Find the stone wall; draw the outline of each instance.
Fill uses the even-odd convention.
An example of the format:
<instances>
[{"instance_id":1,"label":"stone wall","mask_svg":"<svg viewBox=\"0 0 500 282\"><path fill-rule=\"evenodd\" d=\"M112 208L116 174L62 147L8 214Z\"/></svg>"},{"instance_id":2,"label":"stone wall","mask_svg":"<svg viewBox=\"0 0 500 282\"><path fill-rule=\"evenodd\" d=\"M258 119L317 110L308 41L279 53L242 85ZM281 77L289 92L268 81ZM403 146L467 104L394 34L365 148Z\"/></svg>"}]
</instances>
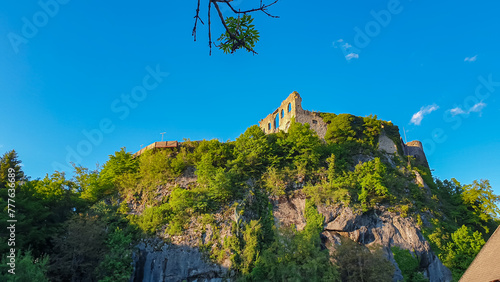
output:
<instances>
[{"instance_id":1,"label":"stone wall","mask_svg":"<svg viewBox=\"0 0 500 282\"><path fill-rule=\"evenodd\" d=\"M265 118L259 121L259 126L266 134L273 133L277 133L281 131L287 132L290 126L292 118L295 118L295 121L304 124L309 124L311 129L315 131L320 138L324 139L327 131L327 125L322 118L319 113L304 110L301 105L302 99L298 92L293 92L283 101L282 101L280 106ZM405 157L409 155L415 157L418 163L428 167L428 164L421 141L412 141L405 144L402 142ZM391 139L384 135L379 137L379 150L392 154L397 152L397 147Z\"/></svg>"},{"instance_id":2,"label":"stone wall","mask_svg":"<svg viewBox=\"0 0 500 282\"><path fill-rule=\"evenodd\" d=\"M423 146L421 142L417 140L406 143L404 147L404 152L406 156L414 156L418 163L419 163L427 167L428 167L428 164L425 153L424 154Z\"/></svg>"},{"instance_id":3,"label":"stone wall","mask_svg":"<svg viewBox=\"0 0 500 282\"><path fill-rule=\"evenodd\" d=\"M320 138L324 138L327 129L327 125L319 115L318 113L313 112L302 109L301 104L302 100L298 92L293 92L281 103L280 107L259 122L260 128L267 134L282 131L287 132L290 126L292 118L294 117L295 121L303 124L308 123L311 129L315 130L318 134Z\"/></svg>"}]
</instances>

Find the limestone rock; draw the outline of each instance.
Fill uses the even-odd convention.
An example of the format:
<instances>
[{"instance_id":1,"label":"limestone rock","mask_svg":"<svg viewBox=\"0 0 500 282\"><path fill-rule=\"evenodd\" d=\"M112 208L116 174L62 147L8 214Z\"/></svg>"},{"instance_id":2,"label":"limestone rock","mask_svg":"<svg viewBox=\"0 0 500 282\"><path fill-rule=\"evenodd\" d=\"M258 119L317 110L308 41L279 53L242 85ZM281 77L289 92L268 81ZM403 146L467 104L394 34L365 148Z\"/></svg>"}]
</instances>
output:
<instances>
[{"instance_id":1,"label":"limestone rock","mask_svg":"<svg viewBox=\"0 0 500 282\"><path fill-rule=\"evenodd\" d=\"M130 280L131 282L142 281L148 282L167 281L181 281L218 282L223 280L228 274L228 269L220 265L206 262L197 248L167 244L162 243L161 240L151 240L142 242L138 246L138 252L134 255L135 267L133 276Z\"/></svg>"},{"instance_id":2,"label":"limestone rock","mask_svg":"<svg viewBox=\"0 0 500 282\"><path fill-rule=\"evenodd\" d=\"M395 246L412 251L420 258L422 267L425 275L432 282L447 282L452 280L451 272L446 268L432 251L429 244L423 236L419 227L412 218L404 218L395 213L387 211L384 207L380 207L371 212L363 213L356 211L349 207L335 206L319 206L318 211L325 216L324 231L322 235L322 241L332 253L336 245L340 244L340 236L347 237L368 247L378 245L382 246L383 250L387 257L397 268L392 281L402 281L403 277L394 259L390 248ZM283 225L294 223L299 228L305 226L304 212L305 202L305 196L298 194L294 197L275 202L275 213L276 221Z\"/></svg>"}]
</instances>

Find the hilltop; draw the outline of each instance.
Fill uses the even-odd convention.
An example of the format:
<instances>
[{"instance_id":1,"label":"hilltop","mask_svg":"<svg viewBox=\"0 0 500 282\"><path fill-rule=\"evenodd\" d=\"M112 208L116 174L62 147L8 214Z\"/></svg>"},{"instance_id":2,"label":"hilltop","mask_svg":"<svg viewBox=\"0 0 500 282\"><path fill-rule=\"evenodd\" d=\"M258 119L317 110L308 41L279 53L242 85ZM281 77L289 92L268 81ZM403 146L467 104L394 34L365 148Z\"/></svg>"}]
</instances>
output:
<instances>
[{"instance_id":1,"label":"hilltop","mask_svg":"<svg viewBox=\"0 0 500 282\"><path fill-rule=\"evenodd\" d=\"M149 147L134 156L123 149L110 156L102 168L92 170L75 166L76 177L70 180L58 172L39 180L29 180L24 175L14 150L3 157L0 171L4 174L8 167L16 167L17 198L22 204L24 218L17 228L21 235L18 258L40 275L55 281L119 280L148 281L290 281L447 281L458 280L486 240L499 224L497 200L486 179L465 186L453 179L442 181L433 177L422 147L418 141L403 143L397 126L376 116L360 117L354 115L311 112L301 109L301 97L295 91L271 114L244 132L234 141L223 142L212 140L178 142ZM2 200L7 201L6 189L2 189ZM38 258L38 263L30 264L33 258ZM6 182L0 182L0 188L6 187Z\"/></svg>"}]
</instances>

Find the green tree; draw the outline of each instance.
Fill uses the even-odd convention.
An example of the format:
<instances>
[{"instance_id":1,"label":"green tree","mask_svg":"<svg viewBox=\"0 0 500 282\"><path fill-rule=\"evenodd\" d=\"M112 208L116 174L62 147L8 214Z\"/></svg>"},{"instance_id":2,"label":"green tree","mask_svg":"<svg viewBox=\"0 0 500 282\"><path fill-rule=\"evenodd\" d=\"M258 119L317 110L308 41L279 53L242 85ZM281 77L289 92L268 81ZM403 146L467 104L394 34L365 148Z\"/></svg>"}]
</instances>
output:
<instances>
[{"instance_id":1,"label":"green tree","mask_svg":"<svg viewBox=\"0 0 500 282\"><path fill-rule=\"evenodd\" d=\"M61 236L55 236L55 252L51 257L51 263L49 271L52 281L91 281L96 279L94 269L100 264L106 253L106 246L105 241L107 236L105 223L99 220L97 216L92 216L80 214L75 216L66 223L65 233Z\"/></svg>"},{"instance_id":2,"label":"green tree","mask_svg":"<svg viewBox=\"0 0 500 282\"><path fill-rule=\"evenodd\" d=\"M231 164L231 170L234 174L243 176L242 181L251 178L260 179L260 177L266 170L269 163L269 155L271 151L271 148L266 135L256 124L247 129L243 134L238 137L234 143L235 160Z\"/></svg>"},{"instance_id":3,"label":"green tree","mask_svg":"<svg viewBox=\"0 0 500 282\"><path fill-rule=\"evenodd\" d=\"M74 176L76 186L81 198L90 202L93 203L97 201L103 197L104 192L100 182L99 173L97 170L91 171L87 168L80 166L74 166L75 172L75 178Z\"/></svg>"},{"instance_id":4,"label":"green tree","mask_svg":"<svg viewBox=\"0 0 500 282\"><path fill-rule=\"evenodd\" d=\"M469 228L464 225L451 235L451 240L446 245L443 252L439 255L445 266L450 268L452 272L454 280L456 281L460 278L479 252L485 243L484 239L479 231L474 232Z\"/></svg>"},{"instance_id":5,"label":"green tree","mask_svg":"<svg viewBox=\"0 0 500 282\"><path fill-rule=\"evenodd\" d=\"M244 247L242 251L242 272L244 275L249 274L253 267L255 263L259 258L261 246L260 242L262 242L263 236L262 231L262 227L259 221L253 220L251 222L245 225L245 229L243 232L243 237Z\"/></svg>"},{"instance_id":6,"label":"green tree","mask_svg":"<svg viewBox=\"0 0 500 282\"><path fill-rule=\"evenodd\" d=\"M252 281L339 281L339 276L336 268L330 261L327 250L322 250L318 243L318 238L314 238L307 234L295 231L293 226L291 229L280 229L277 234L274 242L267 248L262 253L248 279Z\"/></svg>"},{"instance_id":7,"label":"green tree","mask_svg":"<svg viewBox=\"0 0 500 282\"><path fill-rule=\"evenodd\" d=\"M425 277L419 270L420 261L416 255L412 254L409 250L405 250L398 247L392 247L391 249L395 260L398 266L402 273L405 282L420 282L429 281Z\"/></svg>"},{"instance_id":8,"label":"green tree","mask_svg":"<svg viewBox=\"0 0 500 282\"><path fill-rule=\"evenodd\" d=\"M285 158L282 160L286 163L293 163L296 168L303 168L310 171L319 167L320 157L319 149L322 144L316 132L310 129L310 125L306 123L306 124L297 123L293 118L288 131L281 139L280 137L277 141L278 145L284 148L285 154Z\"/></svg>"},{"instance_id":9,"label":"green tree","mask_svg":"<svg viewBox=\"0 0 500 282\"><path fill-rule=\"evenodd\" d=\"M118 226L114 231L109 234L105 244L108 247L109 251L97 268L95 272L97 277L99 277L99 281L105 282L122 281L126 281L130 279L133 270L132 261L132 234L127 234L121 229Z\"/></svg>"},{"instance_id":10,"label":"green tree","mask_svg":"<svg viewBox=\"0 0 500 282\"><path fill-rule=\"evenodd\" d=\"M392 281L394 271L394 267L390 261L385 258L381 248L376 249L372 252L367 248L347 238L344 238L341 245L337 246L333 256L340 270L342 281L354 281L358 282L369 281Z\"/></svg>"},{"instance_id":11,"label":"green tree","mask_svg":"<svg viewBox=\"0 0 500 282\"><path fill-rule=\"evenodd\" d=\"M363 133L364 137L368 142L371 146L376 146L378 141L378 137L381 131L382 127L382 121L377 119L377 116L369 115L371 116L365 117L363 119L363 129L364 127Z\"/></svg>"},{"instance_id":12,"label":"green tree","mask_svg":"<svg viewBox=\"0 0 500 282\"><path fill-rule=\"evenodd\" d=\"M16 260L14 274L8 272L10 268L7 264L10 260L5 256L8 256L3 254L0 269L0 280L6 282L30 282L34 281L41 282L49 281L46 275L48 270L48 264L49 260L48 256L44 256L40 258L34 258L30 250L26 251L23 255L19 249L16 255Z\"/></svg>"},{"instance_id":13,"label":"green tree","mask_svg":"<svg viewBox=\"0 0 500 282\"><path fill-rule=\"evenodd\" d=\"M263 174L262 179L264 184L264 188L267 190L270 195L279 197L285 195L286 190L289 185L292 181L292 171L288 168L280 170L275 167L269 166L265 174Z\"/></svg>"},{"instance_id":14,"label":"green tree","mask_svg":"<svg viewBox=\"0 0 500 282\"><path fill-rule=\"evenodd\" d=\"M122 177L126 177L139 171L139 164L137 158L133 158L132 154L125 151L125 148L121 148L121 150L114 153L114 155L109 155L109 159L104 165L102 170L100 171L99 176L98 185L93 187L98 189L95 191L89 191L89 193L93 199L99 199L106 195L110 195L116 192L121 183Z\"/></svg>"},{"instance_id":15,"label":"green tree","mask_svg":"<svg viewBox=\"0 0 500 282\"><path fill-rule=\"evenodd\" d=\"M499 219L500 211L499 207L497 205L500 201L500 196L495 195L488 180L482 180L480 181L474 180L473 184L462 186L463 192L461 193L463 202L469 210L475 216L471 216L468 223L485 229L486 233L489 233L489 228L484 224L490 221Z\"/></svg>"},{"instance_id":16,"label":"green tree","mask_svg":"<svg viewBox=\"0 0 500 282\"><path fill-rule=\"evenodd\" d=\"M385 165L381 162L380 158L375 158L374 160L357 165L355 169L355 173L358 179L361 190L358 195L358 199L361 203L365 211L367 208L381 202L386 199L390 197L389 191L387 187L384 182L386 174L386 169Z\"/></svg>"},{"instance_id":17,"label":"green tree","mask_svg":"<svg viewBox=\"0 0 500 282\"><path fill-rule=\"evenodd\" d=\"M306 200L304 214L304 216L306 220L306 226L304 230L304 234L306 234L312 237L313 238L315 237L319 239L319 234L323 231L324 227L324 223L325 217L317 211L316 205L312 201L308 200Z\"/></svg>"},{"instance_id":18,"label":"green tree","mask_svg":"<svg viewBox=\"0 0 500 282\"><path fill-rule=\"evenodd\" d=\"M18 154L14 149L5 153L0 159L0 189L7 188L8 183L10 183L9 179L11 179L10 175L14 174L14 178L15 182L18 182L27 180L21 166L22 162L18 158ZM14 172L11 171L13 168Z\"/></svg>"},{"instance_id":19,"label":"green tree","mask_svg":"<svg viewBox=\"0 0 500 282\"><path fill-rule=\"evenodd\" d=\"M325 136L325 140L336 143L341 143L351 141L355 141L355 139L360 138L362 133L362 127L363 123L362 119L352 115L348 114L338 114L340 115L331 114L327 115L323 115L324 120L328 123L328 127Z\"/></svg>"},{"instance_id":20,"label":"green tree","mask_svg":"<svg viewBox=\"0 0 500 282\"><path fill-rule=\"evenodd\" d=\"M51 237L59 233L62 229L62 224L66 220L74 213L74 209L81 209L77 197L72 190L73 184L64 178L64 174L59 173L55 173L50 177L46 176L43 180L37 180L27 181L15 188L15 213L17 222L16 225L16 247L24 250L31 248L35 257L40 257L42 254L47 253L52 249ZM0 251L4 252L6 248L9 248L6 242L8 236L7 231L7 189L0 189L0 203L5 211L0 214Z\"/></svg>"}]
</instances>

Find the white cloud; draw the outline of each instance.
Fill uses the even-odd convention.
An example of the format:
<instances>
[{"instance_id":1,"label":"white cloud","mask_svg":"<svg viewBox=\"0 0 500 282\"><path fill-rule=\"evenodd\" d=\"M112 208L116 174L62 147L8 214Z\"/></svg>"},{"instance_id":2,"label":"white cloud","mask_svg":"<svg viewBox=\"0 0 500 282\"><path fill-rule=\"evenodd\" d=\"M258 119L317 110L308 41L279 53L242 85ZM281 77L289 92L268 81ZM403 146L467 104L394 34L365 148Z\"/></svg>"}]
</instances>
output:
<instances>
[{"instance_id":1,"label":"white cloud","mask_svg":"<svg viewBox=\"0 0 500 282\"><path fill-rule=\"evenodd\" d=\"M474 105L466 111L459 107L454 108L450 110L450 113L454 116L461 114L467 115L473 112L478 113L481 117L482 111L487 105L487 104L481 101Z\"/></svg>"},{"instance_id":2,"label":"white cloud","mask_svg":"<svg viewBox=\"0 0 500 282\"><path fill-rule=\"evenodd\" d=\"M461 114L465 114L465 110L464 112L460 107L457 107L450 110L450 111L453 116Z\"/></svg>"},{"instance_id":3,"label":"white cloud","mask_svg":"<svg viewBox=\"0 0 500 282\"><path fill-rule=\"evenodd\" d=\"M332 45L336 48L343 42L345 41L343 39L339 39L337 40L333 42L332 41Z\"/></svg>"},{"instance_id":4,"label":"white cloud","mask_svg":"<svg viewBox=\"0 0 500 282\"><path fill-rule=\"evenodd\" d=\"M486 104L481 101L482 102L480 102L476 104L472 107L469 109L469 113L472 112L481 112L484 107L485 109L486 105Z\"/></svg>"},{"instance_id":5,"label":"white cloud","mask_svg":"<svg viewBox=\"0 0 500 282\"><path fill-rule=\"evenodd\" d=\"M412 116L410 123L412 123L416 125L420 125L425 115L427 115L436 110L440 107L435 104L424 107L421 107L420 111L419 111Z\"/></svg>"},{"instance_id":6,"label":"white cloud","mask_svg":"<svg viewBox=\"0 0 500 282\"><path fill-rule=\"evenodd\" d=\"M348 61L354 58L357 59L359 58L359 54L352 52L345 56L346 60L348 60Z\"/></svg>"},{"instance_id":7,"label":"white cloud","mask_svg":"<svg viewBox=\"0 0 500 282\"><path fill-rule=\"evenodd\" d=\"M466 57L464 60L464 61L469 62L473 62L477 60L477 55L476 55L472 57Z\"/></svg>"},{"instance_id":8,"label":"white cloud","mask_svg":"<svg viewBox=\"0 0 500 282\"><path fill-rule=\"evenodd\" d=\"M344 45L341 46L344 47L346 49L352 47L352 45L350 45L350 44L346 42Z\"/></svg>"}]
</instances>

